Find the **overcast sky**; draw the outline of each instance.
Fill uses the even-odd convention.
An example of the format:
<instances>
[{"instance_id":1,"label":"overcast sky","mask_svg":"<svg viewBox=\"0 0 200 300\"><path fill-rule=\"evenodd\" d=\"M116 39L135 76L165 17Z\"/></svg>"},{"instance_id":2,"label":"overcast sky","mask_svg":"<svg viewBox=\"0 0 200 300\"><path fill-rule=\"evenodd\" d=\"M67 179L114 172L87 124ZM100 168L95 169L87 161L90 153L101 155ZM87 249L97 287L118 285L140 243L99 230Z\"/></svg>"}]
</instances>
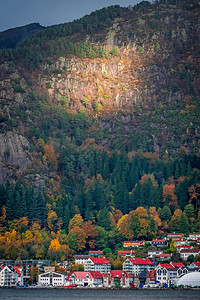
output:
<instances>
[{"instance_id":1,"label":"overcast sky","mask_svg":"<svg viewBox=\"0 0 200 300\"><path fill-rule=\"evenodd\" d=\"M39 23L44 26L52 25L57 24L73 21L74 19L78 19L91 12L104 7L117 4L123 7L127 7L129 5L133 6L137 3L141 2L141 0L0 0L0 32L8 29L25 25L32 23Z\"/></svg>"}]
</instances>

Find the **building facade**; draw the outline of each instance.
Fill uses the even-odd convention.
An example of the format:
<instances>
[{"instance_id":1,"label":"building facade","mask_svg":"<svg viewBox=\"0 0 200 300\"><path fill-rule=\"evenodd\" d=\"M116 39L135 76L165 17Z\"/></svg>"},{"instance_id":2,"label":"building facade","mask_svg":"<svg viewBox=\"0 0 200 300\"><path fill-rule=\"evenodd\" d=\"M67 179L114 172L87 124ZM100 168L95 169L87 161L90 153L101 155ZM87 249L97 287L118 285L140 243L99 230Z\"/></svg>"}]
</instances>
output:
<instances>
[{"instance_id":1,"label":"building facade","mask_svg":"<svg viewBox=\"0 0 200 300\"><path fill-rule=\"evenodd\" d=\"M64 286L66 282L66 276L57 272L48 272L46 273L40 274L38 277L38 285L45 286Z\"/></svg>"},{"instance_id":2,"label":"building facade","mask_svg":"<svg viewBox=\"0 0 200 300\"><path fill-rule=\"evenodd\" d=\"M107 274L111 269L111 264L104 258L90 258L85 262L84 267L84 271L88 272L93 271L97 271L103 274Z\"/></svg>"},{"instance_id":3,"label":"building facade","mask_svg":"<svg viewBox=\"0 0 200 300\"><path fill-rule=\"evenodd\" d=\"M147 258L148 259L138 258L134 259L130 258L127 258L123 264L123 270L129 273L131 273L135 275L137 275L141 272L145 270L152 271L154 268L154 264L151 260Z\"/></svg>"}]
</instances>

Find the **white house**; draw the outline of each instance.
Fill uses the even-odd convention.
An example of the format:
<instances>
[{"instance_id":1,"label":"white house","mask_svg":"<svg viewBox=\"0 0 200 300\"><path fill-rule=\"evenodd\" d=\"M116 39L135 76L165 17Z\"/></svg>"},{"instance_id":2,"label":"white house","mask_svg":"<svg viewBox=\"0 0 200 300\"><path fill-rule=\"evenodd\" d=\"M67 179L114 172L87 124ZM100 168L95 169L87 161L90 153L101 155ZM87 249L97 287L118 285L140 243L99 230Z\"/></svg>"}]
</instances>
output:
<instances>
[{"instance_id":1,"label":"white house","mask_svg":"<svg viewBox=\"0 0 200 300\"><path fill-rule=\"evenodd\" d=\"M61 286L65 285L66 281L66 276L57 272L45 272L47 273L40 274L38 277L38 285L47 286Z\"/></svg>"},{"instance_id":2,"label":"white house","mask_svg":"<svg viewBox=\"0 0 200 300\"><path fill-rule=\"evenodd\" d=\"M99 272L93 271L89 272L81 271L76 271L71 275L72 281L73 279L73 284L75 284L79 287L85 287L83 286L94 287L102 287L103 283L103 277L101 273Z\"/></svg>"},{"instance_id":3,"label":"white house","mask_svg":"<svg viewBox=\"0 0 200 300\"><path fill-rule=\"evenodd\" d=\"M85 262L84 267L84 271L88 271L86 272L93 271L97 271L103 274L104 274L108 273L111 269L111 264L105 259L107 258L91 258L91 257Z\"/></svg>"},{"instance_id":4,"label":"white house","mask_svg":"<svg viewBox=\"0 0 200 300\"><path fill-rule=\"evenodd\" d=\"M104 283L104 287L109 287L107 288L113 287L119 286L123 288L126 288L130 287L130 282L132 278L129 275L126 271L120 270L113 270L103 276Z\"/></svg>"},{"instance_id":5,"label":"white house","mask_svg":"<svg viewBox=\"0 0 200 300\"><path fill-rule=\"evenodd\" d=\"M80 264L84 265L87 260L89 257L89 255L75 255L75 264Z\"/></svg>"},{"instance_id":6,"label":"white house","mask_svg":"<svg viewBox=\"0 0 200 300\"><path fill-rule=\"evenodd\" d=\"M180 263L177 263L180 265L173 265L172 263L170 264L160 264L155 268L156 270L156 281L160 283L161 286L170 286L170 285L175 283L177 278L187 273L188 271L184 265ZM179 266L181 267L178 267Z\"/></svg>"},{"instance_id":7,"label":"white house","mask_svg":"<svg viewBox=\"0 0 200 300\"><path fill-rule=\"evenodd\" d=\"M9 268L6 264L6 266L1 266L0 269L0 286L3 287L11 287L24 284L23 283L23 274L22 267L15 267L9 266Z\"/></svg>"},{"instance_id":8,"label":"white house","mask_svg":"<svg viewBox=\"0 0 200 300\"><path fill-rule=\"evenodd\" d=\"M200 238L200 233L190 233L189 236L189 238L187 239L192 240L196 240Z\"/></svg>"},{"instance_id":9,"label":"white house","mask_svg":"<svg viewBox=\"0 0 200 300\"><path fill-rule=\"evenodd\" d=\"M180 256L183 260L187 260L188 257L192 255L195 257L195 256L200 255L200 249L184 249L186 250L181 250L180 252Z\"/></svg>"},{"instance_id":10,"label":"white house","mask_svg":"<svg viewBox=\"0 0 200 300\"><path fill-rule=\"evenodd\" d=\"M149 249L148 253L148 257L151 258L152 258L156 255L158 255L163 254L163 250L160 250L156 248L153 248Z\"/></svg>"},{"instance_id":11,"label":"white house","mask_svg":"<svg viewBox=\"0 0 200 300\"><path fill-rule=\"evenodd\" d=\"M137 275L141 272L145 270L152 271L154 268L154 264L150 259L138 258L133 259L131 258L127 258L123 264L123 270L129 273L131 273L135 275Z\"/></svg>"}]
</instances>

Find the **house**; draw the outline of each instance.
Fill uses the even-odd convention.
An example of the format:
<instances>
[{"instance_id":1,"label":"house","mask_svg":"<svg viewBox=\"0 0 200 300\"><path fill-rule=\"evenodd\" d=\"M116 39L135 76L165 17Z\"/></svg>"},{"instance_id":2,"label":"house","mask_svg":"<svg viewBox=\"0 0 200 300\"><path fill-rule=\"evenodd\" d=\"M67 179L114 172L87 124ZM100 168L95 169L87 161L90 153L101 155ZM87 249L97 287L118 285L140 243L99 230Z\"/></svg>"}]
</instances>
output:
<instances>
[{"instance_id":1,"label":"house","mask_svg":"<svg viewBox=\"0 0 200 300\"><path fill-rule=\"evenodd\" d=\"M180 245L176 247L176 250L179 254L181 250L184 250L193 249L193 246L189 245Z\"/></svg>"},{"instance_id":2,"label":"house","mask_svg":"<svg viewBox=\"0 0 200 300\"><path fill-rule=\"evenodd\" d=\"M189 245L189 243L188 239L184 238L182 238L179 240L174 241L174 242L177 248L177 246Z\"/></svg>"},{"instance_id":3,"label":"house","mask_svg":"<svg viewBox=\"0 0 200 300\"><path fill-rule=\"evenodd\" d=\"M38 285L47 286L64 286L66 282L66 276L60 273L56 272L45 272L47 273L43 273L39 275L38 276Z\"/></svg>"},{"instance_id":4,"label":"house","mask_svg":"<svg viewBox=\"0 0 200 300\"><path fill-rule=\"evenodd\" d=\"M167 241L171 240L170 239L174 241L180 241L182 237L183 239L184 235L183 233L169 233L166 238Z\"/></svg>"},{"instance_id":5,"label":"house","mask_svg":"<svg viewBox=\"0 0 200 300\"><path fill-rule=\"evenodd\" d=\"M17 273L18 276L16 277L18 278L17 281L17 285L23 286L22 285L24 284L23 271L23 267L21 266L13 266L13 269L15 269Z\"/></svg>"},{"instance_id":6,"label":"house","mask_svg":"<svg viewBox=\"0 0 200 300\"><path fill-rule=\"evenodd\" d=\"M79 287L87 286L90 287L102 287L103 283L103 277L101 273L97 271L92 271L88 272L82 271L76 271L78 272L74 272L71 276L72 280L73 280L73 284L75 284Z\"/></svg>"},{"instance_id":7,"label":"house","mask_svg":"<svg viewBox=\"0 0 200 300\"><path fill-rule=\"evenodd\" d=\"M180 267L176 267L172 264L160 264L155 268L156 272L156 282L161 283L159 284L163 287L166 287L174 284L177 278L187 273L188 271L184 265Z\"/></svg>"},{"instance_id":8,"label":"house","mask_svg":"<svg viewBox=\"0 0 200 300\"><path fill-rule=\"evenodd\" d=\"M172 255L171 254L167 254L163 253L163 254L156 255L154 256L155 260L160 261L166 261L170 260Z\"/></svg>"},{"instance_id":9,"label":"house","mask_svg":"<svg viewBox=\"0 0 200 300\"><path fill-rule=\"evenodd\" d=\"M84 271L90 272L91 271L97 271L103 274L107 274L111 269L111 264L105 259L107 258L92 258L92 257L87 260L86 261L84 265Z\"/></svg>"},{"instance_id":10,"label":"house","mask_svg":"<svg viewBox=\"0 0 200 300\"><path fill-rule=\"evenodd\" d=\"M131 278L129 274L125 271L121 270L113 270L103 276L104 282L104 287L119 287L126 288L130 287Z\"/></svg>"},{"instance_id":11,"label":"house","mask_svg":"<svg viewBox=\"0 0 200 300\"><path fill-rule=\"evenodd\" d=\"M140 247L144 247L145 245L145 241L124 241L123 243L123 247L138 247L136 248Z\"/></svg>"},{"instance_id":12,"label":"house","mask_svg":"<svg viewBox=\"0 0 200 300\"><path fill-rule=\"evenodd\" d=\"M89 257L89 255L75 255L75 264L80 264L84 265L84 264Z\"/></svg>"},{"instance_id":13,"label":"house","mask_svg":"<svg viewBox=\"0 0 200 300\"><path fill-rule=\"evenodd\" d=\"M23 274L22 267L15 267L5 265L0 267L0 287L13 287L18 285L22 285L23 283Z\"/></svg>"},{"instance_id":14,"label":"house","mask_svg":"<svg viewBox=\"0 0 200 300\"><path fill-rule=\"evenodd\" d=\"M145 270L152 271L154 268L154 264L150 259L146 258L147 259L141 258L137 258L133 259L131 258L127 258L123 264L123 270L129 273L136 275Z\"/></svg>"},{"instance_id":15,"label":"house","mask_svg":"<svg viewBox=\"0 0 200 300\"><path fill-rule=\"evenodd\" d=\"M189 271L200 271L200 262L195 262L191 263L188 267Z\"/></svg>"},{"instance_id":16,"label":"house","mask_svg":"<svg viewBox=\"0 0 200 300\"><path fill-rule=\"evenodd\" d=\"M148 252L148 257L151 258L152 258L156 255L158 255L163 254L163 250L158 250L155 246L153 249L153 247L149 249Z\"/></svg>"},{"instance_id":17,"label":"house","mask_svg":"<svg viewBox=\"0 0 200 300\"><path fill-rule=\"evenodd\" d=\"M168 244L166 240L164 239L153 239L151 242L151 246L154 247L158 247L167 246Z\"/></svg>"},{"instance_id":18,"label":"house","mask_svg":"<svg viewBox=\"0 0 200 300\"><path fill-rule=\"evenodd\" d=\"M200 239L200 233L190 233L189 236L189 240L195 240L193 241Z\"/></svg>"},{"instance_id":19,"label":"house","mask_svg":"<svg viewBox=\"0 0 200 300\"><path fill-rule=\"evenodd\" d=\"M192 255L195 257L195 256L200 255L200 249L188 249L184 250L184 249L180 251L180 256L183 260L187 260L188 257Z\"/></svg>"},{"instance_id":20,"label":"house","mask_svg":"<svg viewBox=\"0 0 200 300\"><path fill-rule=\"evenodd\" d=\"M104 256L103 251L89 251L89 257L93 257L98 258L103 256L103 254Z\"/></svg>"},{"instance_id":21,"label":"house","mask_svg":"<svg viewBox=\"0 0 200 300\"><path fill-rule=\"evenodd\" d=\"M118 251L118 257L130 257L134 258L135 256L135 251L131 250L122 250Z\"/></svg>"}]
</instances>

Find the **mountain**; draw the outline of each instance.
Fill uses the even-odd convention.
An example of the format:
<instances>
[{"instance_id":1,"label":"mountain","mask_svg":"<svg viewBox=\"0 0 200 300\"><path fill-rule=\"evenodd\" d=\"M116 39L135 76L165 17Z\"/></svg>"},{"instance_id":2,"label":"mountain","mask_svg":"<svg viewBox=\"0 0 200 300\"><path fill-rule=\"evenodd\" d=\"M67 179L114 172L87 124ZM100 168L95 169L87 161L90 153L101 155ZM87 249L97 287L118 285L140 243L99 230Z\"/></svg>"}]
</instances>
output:
<instances>
[{"instance_id":1,"label":"mountain","mask_svg":"<svg viewBox=\"0 0 200 300\"><path fill-rule=\"evenodd\" d=\"M45 27L42 26L38 23L33 23L23 26L19 27L6 30L7 31L0 32L0 49L9 48L15 48L17 45L18 44L22 42L29 37L34 34L44 29Z\"/></svg>"},{"instance_id":2,"label":"mountain","mask_svg":"<svg viewBox=\"0 0 200 300\"><path fill-rule=\"evenodd\" d=\"M159 0L152 4L145 0L134 7L122 8L117 5L102 9L73 22L46 28L17 45L16 49L3 49L0 53L0 179L3 184L0 187L0 203L2 208L6 208L6 223L26 216L31 222L40 220L40 224L56 231L67 230L71 219L77 215L98 226L99 236L104 234L101 228L107 231L115 224L115 229L120 216L129 214L129 220L135 235L126 232L127 224L119 232L127 238L134 238L160 235L167 230L176 230L177 226L186 230L199 230L199 204L200 160L199 119L200 107L199 94L200 88L199 81L200 1ZM140 219L141 212L147 222Z\"/></svg>"}]
</instances>

